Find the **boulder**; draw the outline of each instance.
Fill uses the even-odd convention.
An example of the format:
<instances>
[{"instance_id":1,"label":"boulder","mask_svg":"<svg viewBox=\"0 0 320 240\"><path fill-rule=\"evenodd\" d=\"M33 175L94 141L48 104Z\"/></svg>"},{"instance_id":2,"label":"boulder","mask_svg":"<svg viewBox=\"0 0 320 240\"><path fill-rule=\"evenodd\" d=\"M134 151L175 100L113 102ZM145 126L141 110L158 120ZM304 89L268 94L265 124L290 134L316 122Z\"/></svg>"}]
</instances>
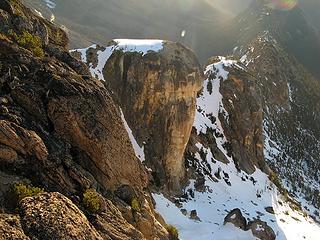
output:
<instances>
[{"instance_id":1,"label":"boulder","mask_svg":"<svg viewBox=\"0 0 320 240\"><path fill-rule=\"evenodd\" d=\"M228 213L224 220L224 224L229 223L231 223L237 227L243 230L246 230L247 226L247 222L245 218L243 216L240 209L236 208L237 209L234 209Z\"/></svg>"},{"instance_id":2,"label":"boulder","mask_svg":"<svg viewBox=\"0 0 320 240\"><path fill-rule=\"evenodd\" d=\"M259 220L253 220L255 221L250 221L248 224L248 230L251 230L252 234L256 237L261 240L275 240L276 238L276 236L273 230L266 222Z\"/></svg>"},{"instance_id":3,"label":"boulder","mask_svg":"<svg viewBox=\"0 0 320 240\"><path fill-rule=\"evenodd\" d=\"M200 218L199 218L196 210L192 210L190 213L190 219L198 221L200 221Z\"/></svg>"},{"instance_id":4,"label":"boulder","mask_svg":"<svg viewBox=\"0 0 320 240\"><path fill-rule=\"evenodd\" d=\"M128 204L131 205L132 200L136 197L136 194L133 188L128 185L122 185L115 191L115 195Z\"/></svg>"},{"instance_id":5,"label":"boulder","mask_svg":"<svg viewBox=\"0 0 320 240\"><path fill-rule=\"evenodd\" d=\"M274 208L270 206L271 207L266 207L265 209L268 213L273 214L275 214Z\"/></svg>"},{"instance_id":6,"label":"boulder","mask_svg":"<svg viewBox=\"0 0 320 240\"><path fill-rule=\"evenodd\" d=\"M61 239L65 240L80 239L84 240L86 239L99 240L103 239L90 223L84 214L66 197L59 193L43 193L36 196L24 198L20 203L20 210L21 222L23 227L29 236L33 236L33 238L45 240L55 239L57 240Z\"/></svg>"}]
</instances>

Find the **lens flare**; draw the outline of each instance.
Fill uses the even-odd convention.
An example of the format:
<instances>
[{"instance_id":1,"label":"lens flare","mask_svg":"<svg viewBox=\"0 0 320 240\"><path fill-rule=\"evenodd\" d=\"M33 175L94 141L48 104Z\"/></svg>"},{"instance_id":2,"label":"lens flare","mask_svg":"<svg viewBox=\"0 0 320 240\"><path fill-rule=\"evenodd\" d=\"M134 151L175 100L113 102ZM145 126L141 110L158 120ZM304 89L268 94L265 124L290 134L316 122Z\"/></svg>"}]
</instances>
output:
<instances>
[{"instance_id":1,"label":"lens flare","mask_svg":"<svg viewBox=\"0 0 320 240\"><path fill-rule=\"evenodd\" d=\"M298 0L273 0L271 1L271 5L274 9L275 8L283 10L291 10L295 7L297 6L298 2Z\"/></svg>"}]
</instances>

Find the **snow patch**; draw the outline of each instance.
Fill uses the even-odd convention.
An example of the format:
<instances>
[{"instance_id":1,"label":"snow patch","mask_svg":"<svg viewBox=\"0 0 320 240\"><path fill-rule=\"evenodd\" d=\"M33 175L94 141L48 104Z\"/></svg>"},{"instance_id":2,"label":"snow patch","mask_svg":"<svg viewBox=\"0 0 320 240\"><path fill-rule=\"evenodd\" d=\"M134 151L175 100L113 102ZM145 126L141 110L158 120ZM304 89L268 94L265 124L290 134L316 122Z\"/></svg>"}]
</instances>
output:
<instances>
[{"instance_id":1,"label":"snow patch","mask_svg":"<svg viewBox=\"0 0 320 240\"><path fill-rule=\"evenodd\" d=\"M43 0L48 8L53 9L55 9L56 5L56 3L52 0Z\"/></svg>"},{"instance_id":2,"label":"snow patch","mask_svg":"<svg viewBox=\"0 0 320 240\"><path fill-rule=\"evenodd\" d=\"M143 162L145 161L144 146L142 147L138 144L134 136L133 135L131 128L129 126L126 121L123 113L121 109L121 118L124 124L125 128L127 132L132 145L135 152L135 155L139 158L141 162Z\"/></svg>"}]
</instances>

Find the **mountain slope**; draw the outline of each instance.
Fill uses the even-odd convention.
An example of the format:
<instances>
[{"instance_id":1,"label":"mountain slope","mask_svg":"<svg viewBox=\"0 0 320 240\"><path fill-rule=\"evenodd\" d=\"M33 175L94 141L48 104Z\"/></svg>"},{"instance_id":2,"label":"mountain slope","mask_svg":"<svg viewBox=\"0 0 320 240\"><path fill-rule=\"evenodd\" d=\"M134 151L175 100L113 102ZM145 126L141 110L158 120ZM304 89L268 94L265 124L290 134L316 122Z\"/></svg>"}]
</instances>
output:
<instances>
[{"instance_id":1,"label":"mountain slope","mask_svg":"<svg viewBox=\"0 0 320 240\"><path fill-rule=\"evenodd\" d=\"M182 239L255 239L249 226L247 232L242 232L228 224L224 225L224 220L229 211L239 207L246 219L251 221L255 219L259 219L266 222L274 231L277 239L317 239L320 233L319 225L301 212L293 201L289 199L272 174L268 175L256 168L254 173L250 175L240 170L232 149L228 146L235 137L225 136L231 122L237 119L236 110L248 96L252 102L260 99L243 90L239 90L239 86L251 84L251 88L257 88L257 82L250 83L251 80L256 80L241 63L230 59L221 58L205 68L207 79L204 83L202 91L197 100L197 107L198 111L195 120L193 134L189 143L186 161L191 177L189 185L185 188L184 195L180 197L169 198L172 202L160 194L154 194L157 209L165 218L168 222L177 226L181 233ZM247 119L248 125L252 124L252 119ZM228 94L224 88L228 88L232 94ZM194 210L196 210L197 218L194 218ZM224 157L228 163L221 162ZM273 238L260 238L264 240ZM271 206L272 212L268 212ZM263 133L254 132L258 135ZM262 117L260 123L262 127Z\"/></svg>"},{"instance_id":2,"label":"mountain slope","mask_svg":"<svg viewBox=\"0 0 320 240\"><path fill-rule=\"evenodd\" d=\"M312 207L309 209L311 214L317 216L319 211L319 195L318 190L320 185L319 170L319 132L320 128L319 123L319 119L320 85L318 81L311 75L296 61L285 52L268 33L253 41L243 53L242 61L252 73L257 75L258 83L260 87L264 104L265 157L274 171L278 173L283 181L289 188L291 194L303 202L307 200Z\"/></svg>"},{"instance_id":3,"label":"mountain slope","mask_svg":"<svg viewBox=\"0 0 320 240\"><path fill-rule=\"evenodd\" d=\"M290 177L281 174L282 169L288 170L302 169L294 168L272 155L275 151L268 136L270 132L265 126L266 121L275 116L281 116L278 110L276 115L268 115L266 104L274 109L278 100L281 104L288 103L293 95L289 95L286 82L292 75L286 72L282 73L265 62L270 61L274 64L274 59L284 59L284 52L279 50L274 52L267 48L268 42L272 50L278 46L272 40L265 42L258 38L259 45L249 46L244 51L240 60L227 59L223 57L210 59L205 71L206 79L202 89L197 98L197 110L192 132L185 154L185 164L189 181L183 190L183 194L172 196L162 189L155 188L153 196L156 203L156 209L163 215L167 222L176 226L179 230L182 239L208 239L212 238L225 239L255 239L256 235L262 239L274 239L271 232L271 238L262 238L260 234L270 236L266 229L271 228L277 239L317 239L320 233L319 224L307 215L314 215L315 208L310 201L304 201L305 197L296 193L287 191L275 174L267 167L266 160L271 164L273 170L280 173L281 179L291 181ZM132 45L121 45L121 40L116 40L118 47L112 47L113 55L107 54L107 59L95 56L104 54L105 50L94 53L91 48L76 50L81 53L81 57L92 69L92 75L96 72L98 65L103 71L98 72L98 76L103 72L106 85L113 84L112 73L118 64L116 50L121 49L120 56L129 56L136 51L143 55L147 53L144 48L136 44L142 41L130 40L124 40ZM246 220L244 231L238 229L229 224L224 225L227 214L235 208L240 209ZM303 67L288 60L278 65L284 68L299 72ZM129 74L121 74L125 78L116 82L138 81L141 77L130 77L132 72L126 70ZM267 81L270 72L278 75L277 85L272 81ZM132 139L139 139L139 132L129 130L133 133ZM311 79L301 79L297 77L297 81L308 83ZM133 129L138 129L142 122L133 125ZM280 163L280 167L273 167L273 162ZM128 98L132 98L139 93L135 93ZM283 126L280 121L275 126ZM130 64L135 62L131 57ZM144 155L147 161L150 156ZM263 226L256 229L257 224ZM315 192L311 196L318 196ZM86 59L93 54L90 60ZM153 44L150 49L155 48ZM313 144L310 149L314 148Z\"/></svg>"},{"instance_id":4,"label":"mountain slope","mask_svg":"<svg viewBox=\"0 0 320 240\"><path fill-rule=\"evenodd\" d=\"M288 53L292 55L309 71L316 77L320 79L320 72L317 63L320 56L320 36L311 23L307 18L306 13L301 9L299 5L289 11L285 11L276 8L274 9L267 4L271 1L253 1L249 8L237 17L232 25L234 34L232 38L235 40L234 47L246 46L251 41L265 32L269 32L281 45Z\"/></svg>"},{"instance_id":5,"label":"mountain slope","mask_svg":"<svg viewBox=\"0 0 320 240\"><path fill-rule=\"evenodd\" d=\"M265 156L272 169L279 174L283 182L290 189L290 193L303 202L307 201L312 207L308 210L312 215L317 216L319 211L319 195L318 191L320 183L318 170L319 166L319 117L320 87L319 87L317 62L320 57L320 40L319 36L306 19L299 6L288 12L273 10L263 4L255 2L240 19L241 30L240 37L235 48L234 52L253 75L257 76L258 85L262 94L264 117L265 147Z\"/></svg>"}]
</instances>

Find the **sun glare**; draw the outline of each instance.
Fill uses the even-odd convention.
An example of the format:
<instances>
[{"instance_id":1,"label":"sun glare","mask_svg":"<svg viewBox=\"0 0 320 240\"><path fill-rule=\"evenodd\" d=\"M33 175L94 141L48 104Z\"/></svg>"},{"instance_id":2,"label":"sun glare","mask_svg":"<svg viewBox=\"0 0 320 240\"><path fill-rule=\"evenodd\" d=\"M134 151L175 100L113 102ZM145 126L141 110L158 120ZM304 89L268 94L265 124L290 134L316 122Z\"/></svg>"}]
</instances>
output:
<instances>
[{"instance_id":1,"label":"sun glare","mask_svg":"<svg viewBox=\"0 0 320 240\"><path fill-rule=\"evenodd\" d=\"M274 8L284 10L291 10L295 7L297 6L298 2L298 0L272 0L270 4L271 7Z\"/></svg>"}]
</instances>

